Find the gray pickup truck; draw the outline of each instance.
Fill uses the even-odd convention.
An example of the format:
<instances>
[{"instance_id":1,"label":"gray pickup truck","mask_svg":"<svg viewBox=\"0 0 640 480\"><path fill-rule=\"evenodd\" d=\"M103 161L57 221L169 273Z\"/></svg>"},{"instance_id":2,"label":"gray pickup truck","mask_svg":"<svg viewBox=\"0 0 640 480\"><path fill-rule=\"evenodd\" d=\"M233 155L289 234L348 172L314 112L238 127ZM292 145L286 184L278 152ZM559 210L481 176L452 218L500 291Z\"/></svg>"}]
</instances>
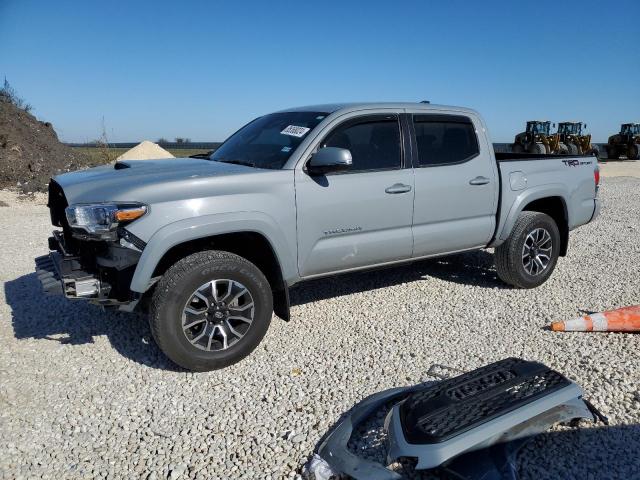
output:
<instances>
[{"instance_id":1,"label":"gray pickup truck","mask_svg":"<svg viewBox=\"0 0 640 480\"><path fill-rule=\"evenodd\" d=\"M321 105L290 109L257 118L233 134L207 159L127 161L58 176L49 183L49 206L53 225L62 228L49 237L50 254L35 260L45 291L124 310L147 309L154 339L169 358L185 368L200 371L221 368L237 362L255 349L268 329L273 314L289 320L289 287L309 279L491 247L495 249L497 275L505 282L521 289L539 286L551 275L559 256L566 256L569 231L594 219L599 211L597 158L586 156L539 156L528 154L495 154L484 123L478 112L462 108L410 103Z\"/></svg>"}]
</instances>

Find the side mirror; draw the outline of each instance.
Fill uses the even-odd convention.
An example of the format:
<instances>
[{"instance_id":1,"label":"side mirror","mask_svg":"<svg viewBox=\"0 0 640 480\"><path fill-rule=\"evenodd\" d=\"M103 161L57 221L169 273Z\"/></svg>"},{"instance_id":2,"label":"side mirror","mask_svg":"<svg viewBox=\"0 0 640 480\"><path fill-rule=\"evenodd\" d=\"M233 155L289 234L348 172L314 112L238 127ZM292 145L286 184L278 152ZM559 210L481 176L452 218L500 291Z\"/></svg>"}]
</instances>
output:
<instances>
[{"instance_id":1,"label":"side mirror","mask_svg":"<svg viewBox=\"0 0 640 480\"><path fill-rule=\"evenodd\" d=\"M343 171L352 166L352 157L351 152L347 149L332 147L325 147L320 149L312 156L307 165L307 169L310 175L321 175L330 172Z\"/></svg>"}]
</instances>

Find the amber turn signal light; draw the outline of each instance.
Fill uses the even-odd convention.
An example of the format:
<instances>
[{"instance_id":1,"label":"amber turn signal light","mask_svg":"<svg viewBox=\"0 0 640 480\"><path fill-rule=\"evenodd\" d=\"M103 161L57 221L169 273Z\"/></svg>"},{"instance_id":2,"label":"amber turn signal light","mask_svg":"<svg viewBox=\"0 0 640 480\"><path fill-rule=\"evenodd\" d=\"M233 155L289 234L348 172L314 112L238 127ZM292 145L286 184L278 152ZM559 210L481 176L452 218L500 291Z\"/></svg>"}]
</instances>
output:
<instances>
[{"instance_id":1,"label":"amber turn signal light","mask_svg":"<svg viewBox=\"0 0 640 480\"><path fill-rule=\"evenodd\" d=\"M139 218L146 213L146 207L137 207L133 208L118 210L115 214L115 218L118 222L125 221L131 221Z\"/></svg>"}]
</instances>

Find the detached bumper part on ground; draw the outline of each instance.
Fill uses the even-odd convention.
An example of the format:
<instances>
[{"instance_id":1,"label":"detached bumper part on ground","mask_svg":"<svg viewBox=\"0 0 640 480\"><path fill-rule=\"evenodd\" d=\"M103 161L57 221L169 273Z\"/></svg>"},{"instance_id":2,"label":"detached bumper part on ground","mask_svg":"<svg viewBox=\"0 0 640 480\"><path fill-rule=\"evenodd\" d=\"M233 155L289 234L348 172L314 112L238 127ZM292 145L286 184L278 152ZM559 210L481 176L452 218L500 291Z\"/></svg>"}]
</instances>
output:
<instances>
[{"instance_id":1,"label":"detached bumper part on ground","mask_svg":"<svg viewBox=\"0 0 640 480\"><path fill-rule=\"evenodd\" d=\"M408 457L417 459L416 469L420 470L441 467L460 478L477 479L516 478L513 456L528 439L557 423L571 422L577 419L606 420L589 403L582 399L582 389L564 376L540 363L513 358L509 358L430 386L416 386L394 389L372 395L356 406L352 411L324 440L317 453L336 474L346 474L357 479L381 480L402 478L397 474L378 463L362 459L347 450L346 445L355 427L375 411L386 404L397 401L388 414L385 423L388 444L387 463ZM322 465L316 457L315 469Z\"/></svg>"}]
</instances>

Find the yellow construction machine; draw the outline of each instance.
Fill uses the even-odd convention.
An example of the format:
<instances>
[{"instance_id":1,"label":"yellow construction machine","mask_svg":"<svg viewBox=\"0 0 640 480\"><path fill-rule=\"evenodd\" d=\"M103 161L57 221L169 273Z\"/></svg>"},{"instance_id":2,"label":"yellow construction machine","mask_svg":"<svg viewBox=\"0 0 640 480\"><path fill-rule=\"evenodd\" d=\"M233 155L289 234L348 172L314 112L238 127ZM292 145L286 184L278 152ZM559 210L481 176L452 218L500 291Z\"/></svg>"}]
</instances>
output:
<instances>
[{"instance_id":1,"label":"yellow construction machine","mask_svg":"<svg viewBox=\"0 0 640 480\"><path fill-rule=\"evenodd\" d=\"M543 154L558 153L559 142L557 134L550 133L551 125L550 121L531 120L526 122L526 130L516 135L512 148L513 153L530 153Z\"/></svg>"},{"instance_id":2,"label":"yellow construction machine","mask_svg":"<svg viewBox=\"0 0 640 480\"><path fill-rule=\"evenodd\" d=\"M622 125L619 133L609 137L607 147L606 145L608 159L617 159L621 156L625 156L630 160L636 160L640 158L640 123L628 123Z\"/></svg>"},{"instance_id":3,"label":"yellow construction machine","mask_svg":"<svg viewBox=\"0 0 640 480\"><path fill-rule=\"evenodd\" d=\"M558 126L557 134L559 142L559 153L566 153L572 155L590 155L599 156L599 152L597 147L591 144L591 134L583 133L583 129L587 128L587 124L580 122L560 122Z\"/></svg>"}]
</instances>

